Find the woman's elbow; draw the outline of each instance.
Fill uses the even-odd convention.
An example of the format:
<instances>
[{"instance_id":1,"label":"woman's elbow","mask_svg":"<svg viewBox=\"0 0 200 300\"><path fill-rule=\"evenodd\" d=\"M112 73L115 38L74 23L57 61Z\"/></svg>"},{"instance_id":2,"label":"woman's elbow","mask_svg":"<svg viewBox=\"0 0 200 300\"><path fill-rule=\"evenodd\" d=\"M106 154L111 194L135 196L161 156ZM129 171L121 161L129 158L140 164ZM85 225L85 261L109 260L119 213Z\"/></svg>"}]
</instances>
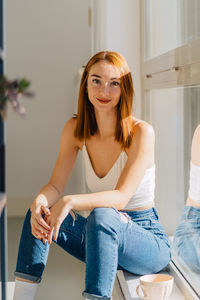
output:
<instances>
[{"instance_id":1,"label":"woman's elbow","mask_svg":"<svg viewBox=\"0 0 200 300\"><path fill-rule=\"evenodd\" d=\"M118 189L119 195L119 199L117 207L118 210L123 210L126 206L128 202L130 197L125 193L124 193L119 190Z\"/></svg>"}]
</instances>

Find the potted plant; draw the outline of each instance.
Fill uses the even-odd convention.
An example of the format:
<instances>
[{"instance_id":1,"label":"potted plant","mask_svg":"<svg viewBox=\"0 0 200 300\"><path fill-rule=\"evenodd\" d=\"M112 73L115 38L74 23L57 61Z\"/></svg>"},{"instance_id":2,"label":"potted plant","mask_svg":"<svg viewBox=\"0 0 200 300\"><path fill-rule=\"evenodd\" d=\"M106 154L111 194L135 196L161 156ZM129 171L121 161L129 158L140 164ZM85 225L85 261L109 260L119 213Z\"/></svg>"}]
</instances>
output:
<instances>
[{"instance_id":1,"label":"potted plant","mask_svg":"<svg viewBox=\"0 0 200 300\"><path fill-rule=\"evenodd\" d=\"M21 105L19 101L22 96L30 98L31 97L33 97L33 93L29 91L27 91L30 86L30 81L24 78L20 79L8 80L5 76L1 76L0 79L0 192L4 192L5 190L5 160L4 133L4 129L3 122L6 117L7 110L7 106L9 102L15 111L19 113L22 116L24 116L26 112L25 108Z\"/></svg>"},{"instance_id":2,"label":"potted plant","mask_svg":"<svg viewBox=\"0 0 200 300\"><path fill-rule=\"evenodd\" d=\"M24 107L20 104L19 100L22 96L29 97L29 98L33 96L33 92L27 91L30 85L30 81L24 78L21 79L9 80L4 76L1 77L0 78L0 113L3 120L4 120L6 116L7 106L8 102L10 102L14 110L23 116L23 114L24 116L26 111Z\"/></svg>"}]
</instances>

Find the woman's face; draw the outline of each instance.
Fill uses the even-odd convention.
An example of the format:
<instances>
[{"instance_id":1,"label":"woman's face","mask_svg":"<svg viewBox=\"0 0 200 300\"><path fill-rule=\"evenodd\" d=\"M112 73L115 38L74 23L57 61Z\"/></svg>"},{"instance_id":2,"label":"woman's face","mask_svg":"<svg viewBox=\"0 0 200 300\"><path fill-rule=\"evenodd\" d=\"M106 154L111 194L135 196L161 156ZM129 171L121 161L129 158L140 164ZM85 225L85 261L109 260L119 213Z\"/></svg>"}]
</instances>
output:
<instances>
[{"instance_id":1,"label":"woman's face","mask_svg":"<svg viewBox=\"0 0 200 300\"><path fill-rule=\"evenodd\" d=\"M96 110L101 111L108 112L116 109L116 107L120 99L121 92L120 83L120 72L118 68L114 65L106 61L102 61L97 63L92 66L89 72L87 84L88 97L90 101L93 105Z\"/></svg>"}]
</instances>

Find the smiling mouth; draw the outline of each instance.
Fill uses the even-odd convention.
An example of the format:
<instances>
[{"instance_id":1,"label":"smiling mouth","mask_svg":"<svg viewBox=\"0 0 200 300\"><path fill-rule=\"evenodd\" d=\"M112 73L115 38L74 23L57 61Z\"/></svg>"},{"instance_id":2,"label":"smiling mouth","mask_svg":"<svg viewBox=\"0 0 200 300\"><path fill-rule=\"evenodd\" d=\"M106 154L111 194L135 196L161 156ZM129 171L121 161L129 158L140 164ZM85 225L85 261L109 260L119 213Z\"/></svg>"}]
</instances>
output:
<instances>
[{"instance_id":1,"label":"smiling mouth","mask_svg":"<svg viewBox=\"0 0 200 300\"><path fill-rule=\"evenodd\" d=\"M110 102L111 100L106 99L102 99L96 98L99 102L105 104Z\"/></svg>"}]
</instances>

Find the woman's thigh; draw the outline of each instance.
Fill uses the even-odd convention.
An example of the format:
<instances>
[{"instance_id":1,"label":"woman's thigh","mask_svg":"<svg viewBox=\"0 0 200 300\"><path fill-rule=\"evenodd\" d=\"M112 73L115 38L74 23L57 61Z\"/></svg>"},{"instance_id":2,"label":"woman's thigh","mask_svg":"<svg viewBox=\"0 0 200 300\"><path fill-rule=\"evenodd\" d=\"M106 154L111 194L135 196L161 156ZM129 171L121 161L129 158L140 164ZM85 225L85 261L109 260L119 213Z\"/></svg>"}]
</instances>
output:
<instances>
[{"instance_id":1,"label":"woman's thigh","mask_svg":"<svg viewBox=\"0 0 200 300\"><path fill-rule=\"evenodd\" d=\"M119 245L118 257L119 265L123 268L130 272L140 275L150 273L155 273L161 271L169 262L171 257L171 253L169 244L168 239L160 223L158 216L154 216L154 211L148 210L146 216L144 211L135 215L133 214L122 218L121 239Z\"/></svg>"}]
</instances>

